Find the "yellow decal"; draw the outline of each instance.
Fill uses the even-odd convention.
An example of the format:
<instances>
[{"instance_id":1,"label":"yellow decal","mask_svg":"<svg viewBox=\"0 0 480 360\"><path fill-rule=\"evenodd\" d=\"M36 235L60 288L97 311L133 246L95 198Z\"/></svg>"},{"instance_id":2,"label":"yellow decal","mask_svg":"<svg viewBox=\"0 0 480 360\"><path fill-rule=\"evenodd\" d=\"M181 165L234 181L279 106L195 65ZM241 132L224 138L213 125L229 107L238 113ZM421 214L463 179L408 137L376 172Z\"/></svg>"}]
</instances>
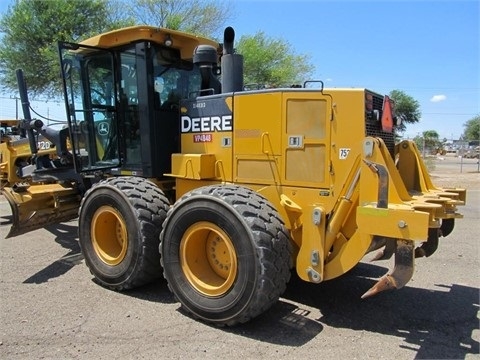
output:
<instances>
[{"instance_id":1,"label":"yellow decal","mask_svg":"<svg viewBox=\"0 0 480 360\"><path fill-rule=\"evenodd\" d=\"M360 207L358 208L357 209L357 213L361 214L366 215L376 216L387 217L389 213L388 209L380 208Z\"/></svg>"}]
</instances>

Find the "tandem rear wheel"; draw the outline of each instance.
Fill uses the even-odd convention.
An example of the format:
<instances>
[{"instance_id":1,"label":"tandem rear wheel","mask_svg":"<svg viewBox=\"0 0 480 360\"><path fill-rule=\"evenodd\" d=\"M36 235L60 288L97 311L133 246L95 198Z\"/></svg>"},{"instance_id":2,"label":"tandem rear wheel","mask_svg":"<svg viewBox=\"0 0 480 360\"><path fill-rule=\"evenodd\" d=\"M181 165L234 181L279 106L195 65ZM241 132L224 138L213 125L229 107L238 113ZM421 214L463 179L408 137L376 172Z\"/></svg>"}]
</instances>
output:
<instances>
[{"instance_id":1,"label":"tandem rear wheel","mask_svg":"<svg viewBox=\"0 0 480 360\"><path fill-rule=\"evenodd\" d=\"M153 183L143 178L131 177L117 177L101 181L88 190L82 201L79 212L79 242L86 264L95 278L101 285L116 290L126 290L148 283L162 275L158 250L161 228L169 206L168 200L160 189Z\"/></svg>"},{"instance_id":2,"label":"tandem rear wheel","mask_svg":"<svg viewBox=\"0 0 480 360\"><path fill-rule=\"evenodd\" d=\"M259 194L249 189L237 186L208 186L191 191L183 196L168 213L161 236L160 252L164 274L170 289L181 303L182 307L194 317L219 325L232 325L246 322L263 312L274 304L285 290L290 277L291 259L291 251L288 233L276 210Z\"/></svg>"}]
</instances>

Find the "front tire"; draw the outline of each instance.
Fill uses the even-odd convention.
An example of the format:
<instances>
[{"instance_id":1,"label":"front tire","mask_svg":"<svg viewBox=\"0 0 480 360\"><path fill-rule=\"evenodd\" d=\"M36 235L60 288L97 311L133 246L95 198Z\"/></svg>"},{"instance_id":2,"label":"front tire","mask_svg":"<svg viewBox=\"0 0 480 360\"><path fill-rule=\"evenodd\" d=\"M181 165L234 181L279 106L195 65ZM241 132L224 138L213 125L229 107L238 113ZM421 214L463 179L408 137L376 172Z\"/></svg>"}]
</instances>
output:
<instances>
[{"instance_id":1,"label":"front tire","mask_svg":"<svg viewBox=\"0 0 480 360\"><path fill-rule=\"evenodd\" d=\"M161 236L160 252L164 274L170 289L175 295L184 309L195 317L219 325L232 325L246 322L263 312L274 304L285 290L290 277L291 259L291 251L288 233L278 213L264 197L249 189L237 186L207 186L192 191L181 198L169 212Z\"/></svg>"},{"instance_id":2,"label":"front tire","mask_svg":"<svg viewBox=\"0 0 480 360\"><path fill-rule=\"evenodd\" d=\"M86 264L95 278L101 285L118 291L134 288L148 283L161 276L161 268L158 250L159 240L162 224L166 217L169 205L168 200L160 189L153 183L143 178L131 177L118 177L107 179L96 184L86 193L82 201L79 212L79 242Z\"/></svg>"}]
</instances>

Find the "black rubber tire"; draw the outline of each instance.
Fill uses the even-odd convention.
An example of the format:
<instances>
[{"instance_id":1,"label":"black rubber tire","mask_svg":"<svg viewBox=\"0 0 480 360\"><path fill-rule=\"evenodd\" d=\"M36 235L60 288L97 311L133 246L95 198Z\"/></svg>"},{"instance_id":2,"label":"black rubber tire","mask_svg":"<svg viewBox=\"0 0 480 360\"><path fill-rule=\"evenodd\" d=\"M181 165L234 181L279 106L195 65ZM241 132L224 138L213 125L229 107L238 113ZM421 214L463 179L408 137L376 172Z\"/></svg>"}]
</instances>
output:
<instances>
[{"instance_id":1,"label":"black rubber tire","mask_svg":"<svg viewBox=\"0 0 480 360\"><path fill-rule=\"evenodd\" d=\"M142 178L134 177L116 177L101 181L88 190L82 200L79 212L79 242L86 264L99 284L114 290L121 291L144 285L162 276L158 249L160 232L169 207L169 202L161 190L152 182ZM103 209L107 210L103 214L115 213L124 231L125 243L123 256L118 258L118 263L109 263L103 259L98 250L98 243L112 241L107 239L103 240L92 228L92 223L97 224L94 216L98 212L102 213ZM109 236L110 232L106 231L107 226L103 229L99 226L98 231L106 233L103 237L115 240L115 236Z\"/></svg>"},{"instance_id":2,"label":"black rubber tire","mask_svg":"<svg viewBox=\"0 0 480 360\"><path fill-rule=\"evenodd\" d=\"M170 209L163 227L160 244L161 260L168 286L186 311L196 318L221 326L226 325L230 326L246 322L262 313L274 304L285 290L290 277L290 270L292 266L291 247L288 232L278 213L263 196L247 188L230 185L226 186L214 185L196 189L185 195ZM181 261L182 239L197 224L209 226L220 229L233 247L236 257L237 269L234 280L223 293L213 296L200 292L188 278Z\"/></svg>"}]
</instances>

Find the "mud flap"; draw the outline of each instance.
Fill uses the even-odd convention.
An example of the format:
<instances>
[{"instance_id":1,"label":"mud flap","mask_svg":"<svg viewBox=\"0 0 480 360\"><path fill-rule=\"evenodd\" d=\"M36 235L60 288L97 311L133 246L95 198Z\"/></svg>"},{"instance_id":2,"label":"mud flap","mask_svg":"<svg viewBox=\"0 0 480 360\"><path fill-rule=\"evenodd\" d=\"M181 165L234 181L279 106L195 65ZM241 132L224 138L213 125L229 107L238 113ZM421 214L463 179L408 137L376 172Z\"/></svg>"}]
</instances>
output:
<instances>
[{"instance_id":1,"label":"mud flap","mask_svg":"<svg viewBox=\"0 0 480 360\"><path fill-rule=\"evenodd\" d=\"M16 236L54 224L71 220L77 217L81 197L77 189L73 188L65 188L57 184L47 184L45 185L35 185L31 186L27 189L16 189L9 187L1 188L1 193L5 196L10 206L12 213L12 225L6 237L7 238Z\"/></svg>"}]
</instances>

